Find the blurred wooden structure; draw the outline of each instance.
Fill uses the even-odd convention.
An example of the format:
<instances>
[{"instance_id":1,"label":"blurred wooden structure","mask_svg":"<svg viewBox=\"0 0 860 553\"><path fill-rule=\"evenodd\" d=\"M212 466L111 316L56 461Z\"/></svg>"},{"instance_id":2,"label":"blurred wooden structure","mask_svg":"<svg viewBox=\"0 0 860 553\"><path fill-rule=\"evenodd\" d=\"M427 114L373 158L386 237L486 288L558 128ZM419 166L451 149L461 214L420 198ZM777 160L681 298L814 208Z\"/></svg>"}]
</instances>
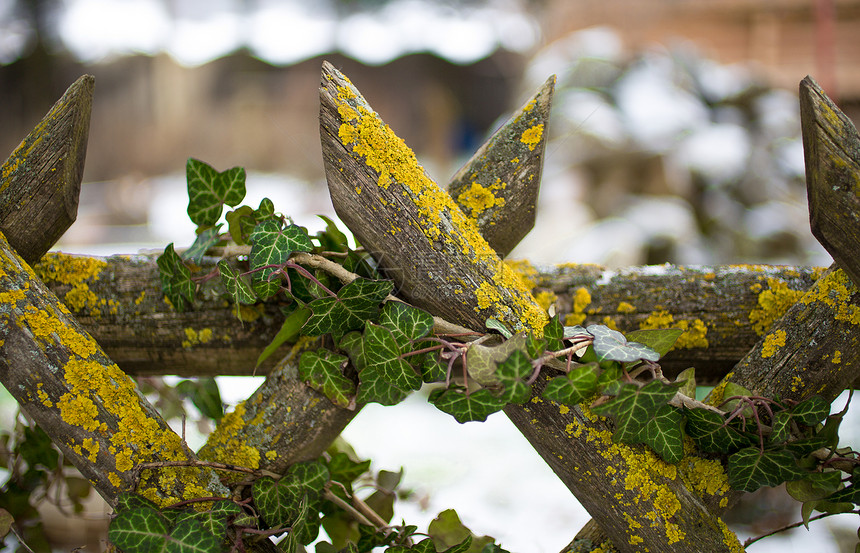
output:
<instances>
[{"instance_id":1,"label":"blurred wooden structure","mask_svg":"<svg viewBox=\"0 0 860 553\"><path fill-rule=\"evenodd\" d=\"M815 76L825 90L855 121L860 111L860 0L726 0L707 2L696 0L611 0L576 2L564 0L547 0L543 17L543 26L547 42L557 39L572 31L592 26L605 25L617 29L628 46L633 48L646 47L655 43L669 44L680 39L688 40L721 63L751 62L759 66L772 85L792 89L807 74Z\"/></svg>"}]
</instances>

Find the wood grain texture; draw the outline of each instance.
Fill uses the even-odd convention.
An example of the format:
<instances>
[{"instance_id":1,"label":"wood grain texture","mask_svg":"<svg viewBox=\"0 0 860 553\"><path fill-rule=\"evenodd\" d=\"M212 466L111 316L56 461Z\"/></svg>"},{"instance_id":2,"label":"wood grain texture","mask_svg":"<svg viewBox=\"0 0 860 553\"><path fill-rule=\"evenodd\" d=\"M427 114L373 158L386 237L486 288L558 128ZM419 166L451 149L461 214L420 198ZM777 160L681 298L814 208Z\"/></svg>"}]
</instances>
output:
<instances>
[{"instance_id":1,"label":"wood grain texture","mask_svg":"<svg viewBox=\"0 0 860 553\"><path fill-rule=\"evenodd\" d=\"M546 317L530 299L516 278L482 237L478 228L457 206L448 194L427 176L410 149L382 121L352 84L330 64L323 63L320 92L320 128L324 165L332 202L338 215L377 260L380 266L395 283L399 295L412 303L452 322L470 328L483 329L487 318L493 317L516 329L540 326Z\"/></svg>"},{"instance_id":2,"label":"wood grain texture","mask_svg":"<svg viewBox=\"0 0 860 553\"><path fill-rule=\"evenodd\" d=\"M29 263L35 262L57 241L76 218L87 145L94 84L94 77L85 74L73 84L32 131L12 153L0 169L0 229L7 237L12 247Z\"/></svg>"},{"instance_id":3,"label":"wood grain texture","mask_svg":"<svg viewBox=\"0 0 860 553\"><path fill-rule=\"evenodd\" d=\"M860 242L860 138L853 123L827 96L813 79L806 77L800 82L800 103L802 136L804 148L808 197L812 232L840 267L844 269L855 283L860 283L860 258L857 254L857 247Z\"/></svg>"},{"instance_id":4,"label":"wood grain texture","mask_svg":"<svg viewBox=\"0 0 860 553\"><path fill-rule=\"evenodd\" d=\"M484 238L500 257L504 258L534 226L545 150L548 133L550 110L556 78L552 75L544 84L509 120L488 139L452 178L448 186L448 193L466 215L474 220Z\"/></svg>"},{"instance_id":5,"label":"wood grain texture","mask_svg":"<svg viewBox=\"0 0 860 553\"><path fill-rule=\"evenodd\" d=\"M684 267L667 265L656 267L633 267L614 272L594 265L568 265L536 268L525 262L511 262L535 294L553 302L562 319L574 324L611 324L625 332L651 326L686 328L679 346L663 360L664 371L671 376L693 365L701 382L718 383L763 335L769 326L811 287L823 269L775 266ZM276 354L255 371L256 359L282 325L279 302L272 301L243 309L244 322L214 288L201 294L191 310L179 313L164 301L154 256L115 256L104 258L51 253L33 266L36 273L65 304L112 358L127 374L196 376L268 374L276 363ZM213 267L211 258L200 267L200 275L209 272Z\"/></svg>"},{"instance_id":6,"label":"wood grain texture","mask_svg":"<svg viewBox=\"0 0 860 553\"><path fill-rule=\"evenodd\" d=\"M392 276L404 297L433 314L462 325L480 329L489 315L515 328L541 328L546 317L532 317L529 313L542 311L524 288L519 289L498 275L510 273L449 196L438 188L424 173L404 144L385 126L350 82L329 65L324 63L321 82L321 136L326 173L333 204L342 220L383 266L401 268ZM738 546L736 539L696 493L687 487L687 482L675 467L661 462L649 450L612 443L606 422L577 408L565 409L535 396L526 406L510 405L504 411L603 528L619 551L664 550L668 543L677 552L698 551L727 552ZM539 394L549 371L544 371L534 393Z\"/></svg>"},{"instance_id":7,"label":"wood grain texture","mask_svg":"<svg viewBox=\"0 0 860 553\"><path fill-rule=\"evenodd\" d=\"M132 484L132 469L136 463L168 460L193 460L195 456L138 391L133 380L122 372L78 323L56 296L48 290L0 233L0 380L26 413L46 432L53 442L109 503L113 503L119 492ZM151 472L145 475L138 491L163 505L183 499L223 493L227 490L212 486L208 471L190 469L171 469L169 473Z\"/></svg>"}]
</instances>

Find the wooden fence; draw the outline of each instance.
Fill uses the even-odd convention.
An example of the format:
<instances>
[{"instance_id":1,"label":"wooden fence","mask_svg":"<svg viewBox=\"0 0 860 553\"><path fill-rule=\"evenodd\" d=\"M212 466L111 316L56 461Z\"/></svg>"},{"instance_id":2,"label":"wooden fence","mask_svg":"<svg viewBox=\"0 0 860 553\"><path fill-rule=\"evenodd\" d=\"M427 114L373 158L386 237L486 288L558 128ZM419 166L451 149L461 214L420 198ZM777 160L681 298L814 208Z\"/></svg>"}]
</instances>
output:
<instances>
[{"instance_id":1,"label":"wooden fence","mask_svg":"<svg viewBox=\"0 0 860 553\"><path fill-rule=\"evenodd\" d=\"M615 272L594 266L562 266L539 270L525 263L507 264L500 260L532 226L554 81L550 79L474 157L443 191L390 136L377 136L356 156L363 124L378 117L353 85L333 67L324 63L320 89L320 130L330 194L340 217L394 279L399 296L446 321L479 330L490 316L512 325L538 326L549 302L570 322L608 324L623 330L676 327L685 332L662 366L669 375L695 365L701 381L736 383L760 394L800 400L817 393L830 402L857 379L860 310L860 263L854 253L859 237L860 144L855 128L808 77L800 88L812 229L836 261L830 269L753 266L631 268ZM282 474L290 464L319 456L357 412L336 406L296 377L297 360L311 343L260 369L268 378L240 409L226 416L200 452L190 451L137 389L131 376L159 374L202 375L250 374L258 354L280 326L276 305L254 305L252 321L239 322L219 298L202 298L193 311L177 312L163 301L154 260L144 256L101 259L45 253L74 219L84 158L94 79L82 76L2 166L0 180L0 380L19 403L111 505L132 483L136 464L157 461L223 461ZM717 482L713 464L691 453L677 466L664 463L646 448L611 442L611 423L579 407L568 409L539 397L548 377L544 372L537 381L532 402L504 407L507 415L594 518L574 539L609 540L618 551L708 551L739 551L741 546L719 517L740 497ZM204 466L155 470L138 485L139 493L165 502L226 493ZM521 293L514 272L529 279L533 294ZM347 122L356 134L341 131Z\"/></svg>"}]
</instances>

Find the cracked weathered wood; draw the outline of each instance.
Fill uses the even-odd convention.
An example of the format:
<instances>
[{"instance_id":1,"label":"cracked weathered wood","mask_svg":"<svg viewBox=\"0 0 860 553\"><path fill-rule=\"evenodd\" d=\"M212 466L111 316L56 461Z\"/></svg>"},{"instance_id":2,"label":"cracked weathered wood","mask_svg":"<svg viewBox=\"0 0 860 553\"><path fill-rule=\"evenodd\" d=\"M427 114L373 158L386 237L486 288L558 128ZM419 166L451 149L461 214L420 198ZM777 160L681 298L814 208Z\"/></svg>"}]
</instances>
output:
<instances>
[{"instance_id":1,"label":"cracked weathered wood","mask_svg":"<svg viewBox=\"0 0 860 553\"><path fill-rule=\"evenodd\" d=\"M339 216L363 245L372 253L387 276L395 282L398 295L444 319L474 329L483 330L487 318L493 317L514 328L538 327L545 319L545 314L533 304L513 273L499 258L483 238L474 222L461 211L447 193L428 177L410 149L382 121L352 84L330 64L324 61L320 89L320 130L325 172L333 205Z\"/></svg>"},{"instance_id":2,"label":"cracked weathered wood","mask_svg":"<svg viewBox=\"0 0 860 553\"><path fill-rule=\"evenodd\" d=\"M7 237L11 245L26 262L32 263L40 258L62 235L76 219L80 189L85 159L95 77L84 75L74 82L35 128L12 153L0 169L0 229Z\"/></svg>"},{"instance_id":3,"label":"cracked weathered wood","mask_svg":"<svg viewBox=\"0 0 860 553\"><path fill-rule=\"evenodd\" d=\"M303 351L311 351L322 347L321 339L305 339L282 358L258 389L247 399L220 420L215 431L207 438L207 442L198 452L201 459L235 464L282 473L293 463L317 458L326 450L358 412L360 408L348 409L336 406L322 394L311 388L298 377L298 361Z\"/></svg>"},{"instance_id":4,"label":"cracked weathered wood","mask_svg":"<svg viewBox=\"0 0 860 553\"><path fill-rule=\"evenodd\" d=\"M53 442L109 503L113 504L118 493L132 484L132 469L136 463L166 460L190 460L196 457L138 391L133 380L120 370L57 298L40 280L0 233L0 380L24 411L46 432ZM223 494L227 490L213 487L209 473L196 467L151 472L144 475L139 491L162 505L204 495Z\"/></svg>"},{"instance_id":5,"label":"cracked weathered wood","mask_svg":"<svg viewBox=\"0 0 860 553\"><path fill-rule=\"evenodd\" d=\"M800 83L800 106L802 134L805 158L808 196L812 233L830 254L838 265L844 269L854 282L860 284L860 258L857 254L857 247L860 242L860 138L853 123L826 95L816 82L807 76Z\"/></svg>"},{"instance_id":6,"label":"cracked weathered wood","mask_svg":"<svg viewBox=\"0 0 860 553\"><path fill-rule=\"evenodd\" d=\"M505 266L481 237L475 224L424 173L409 150L375 114L353 85L328 64L324 64L321 86L321 138L329 188L336 211L359 240L378 258L384 267L400 267L392 276L404 297L434 314L459 324L481 329L489 315L515 328L539 329L546 319L533 299L503 276ZM699 496L690 475L659 461L649 449L612 443L607 422L578 408L569 409L535 397L524 406L509 405L504 410L610 537L619 551L663 550L668 543L674 551L730 551L739 547L737 539ZM534 392L539 394L549 371L543 372Z\"/></svg>"},{"instance_id":7,"label":"cracked weathered wood","mask_svg":"<svg viewBox=\"0 0 860 553\"><path fill-rule=\"evenodd\" d=\"M611 324L624 331L657 326L685 328L678 347L662 360L665 373L672 375L694 365L700 382L716 384L753 347L774 320L778 319L814 283L821 269L769 266L681 267L677 266L633 267L614 272L591 264L536 268L525 262L512 262L518 273L527 279L536 295L554 302L561 318L572 324ZM51 253L33 267L39 277L63 300L79 321L123 370L132 375L175 374L185 376L196 376L269 374L278 355L271 357L255 372L256 359L283 323L277 301L241 309L244 321L237 319L234 308L224 302L219 294L204 292L191 310L176 312L164 301L154 256L115 256L104 258ZM212 269L211 260L201 265L201 275Z\"/></svg>"},{"instance_id":8,"label":"cracked weathered wood","mask_svg":"<svg viewBox=\"0 0 860 553\"><path fill-rule=\"evenodd\" d=\"M534 226L545 149L548 132L550 108L556 79L553 75L489 140L482 145L472 157L452 178L448 188L449 195L466 215L474 220L485 240L500 257L504 258Z\"/></svg>"}]
</instances>

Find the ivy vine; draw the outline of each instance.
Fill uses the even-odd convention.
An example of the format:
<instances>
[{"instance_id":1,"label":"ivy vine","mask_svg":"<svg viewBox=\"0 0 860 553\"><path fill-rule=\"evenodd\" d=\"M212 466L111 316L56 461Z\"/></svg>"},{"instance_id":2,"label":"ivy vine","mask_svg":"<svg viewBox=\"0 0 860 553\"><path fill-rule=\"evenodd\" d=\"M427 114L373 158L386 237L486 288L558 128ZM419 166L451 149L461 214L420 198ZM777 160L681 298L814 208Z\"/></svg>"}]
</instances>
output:
<instances>
[{"instance_id":1,"label":"ivy vine","mask_svg":"<svg viewBox=\"0 0 860 553\"><path fill-rule=\"evenodd\" d=\"M646 445L667 463L678 463L684 455L684 441L690 438L700 451L725 461L730 487L745 492L785 483L789 493L802 503L802 518L808 524L813 512L833 513L853 511L860 502L860 454L838 446L838 430L846 410L830 415L830 405L817 395L803 401L759 397L732 383L725 388L721 405L706 405L696 399L695 370L684 371L674 382L664 377L659 362L683 332L676 329L635 331L625 334L602 325L566 326L554 315L540 332L511 330L492 318L479 332L467 331L392 296L393 284L378 273L373 258L360 248L351 248L347 237L327 218L325 230L312 236L264 199L257 208L240 204L245 194L245 171L239 167L220 172L200 160L187 160L188 216L198 225L196 238L190 248L178 252L171 243L157 260L164 295L177 310L190 309L201 291L228 296L241 319L241 306L276 299L282 305L285 320L270 345L259 355L258 366L281 346L302 336L325 337L319 348L301 354L298 367L299 377L339 406L349 408L368 403L395 405L425 385L432 386L428 401L460 422L482 421L508 404L522 404L532 399L534 383L542 372L551 375L540 396L571 408L582 406L613 420L615 442ZM213 471L247 472L247 479L234 486L234 498L203 498L160 510L135 493L122 494L110 527L110 540L125 553L156 551L241 552L253 541L281 534L280 548L293 553L317 538L321 527L333 541L317 544L317 552L364 552L384 545L389 552L503 552L491 539L474 536L450 515L422 540L415 526L390 523L399 478L390 473L369 474L369 464L335 448L319 459L293 465L282 475L209 463ZM358 499L354 489L359 481L370 482L376 491L369 499ZM200 273L205 255L220 255L211 272Z\"/></svg>"}]
</instances>

